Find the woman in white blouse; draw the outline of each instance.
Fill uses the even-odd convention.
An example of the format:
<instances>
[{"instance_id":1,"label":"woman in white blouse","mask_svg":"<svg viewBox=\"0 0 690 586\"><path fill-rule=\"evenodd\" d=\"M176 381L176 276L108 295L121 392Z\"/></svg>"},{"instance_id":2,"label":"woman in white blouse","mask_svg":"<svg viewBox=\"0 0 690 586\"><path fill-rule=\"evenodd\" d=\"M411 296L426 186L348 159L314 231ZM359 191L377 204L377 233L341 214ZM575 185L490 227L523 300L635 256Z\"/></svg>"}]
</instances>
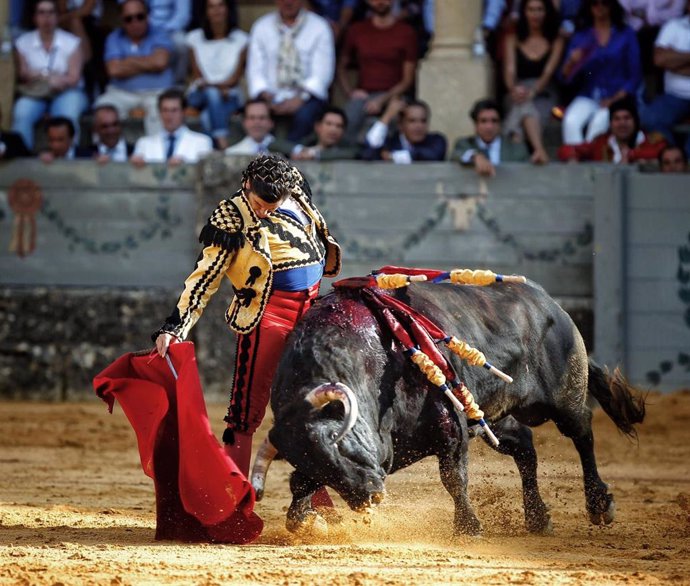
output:
<instances>
[{"instance_id":1,"label":"woman in white blouse","mask_svg":"<svg viewBox=\"0 0 690 586\"><path fill-rule=\"evenodd\" d=\"M83 90L82 70L83 64L83 55L79 37L58 28L57 4L55 0L38 0L34 10L34 22L36 29L20 36L14 44L18 66L19 96L14 105L13 116L13 130L20 133L27 147L33 150L34 140L34 126L47 111L52 116L63 116L69 118L78 130L79 117L88 105L87 98Z\"/></svg>"},{"instance_id":2,"label":"woman in white blouse","mask_svg":"<svg viewBox=\"0 0 690 586\"><path fill-rule=\"evenodd\" d=\"M203 111L202 122L206 130L216 141L218 148L225 149L228 145L228 119L242 104L242 96L238 84L244 72L248 39L248 34L236 27L229 4L232 0L206 0L206 9L202 28L193 30L187 35L193 79L189 89L188 101L191 106Z\"/></svg>"}]
</instances>

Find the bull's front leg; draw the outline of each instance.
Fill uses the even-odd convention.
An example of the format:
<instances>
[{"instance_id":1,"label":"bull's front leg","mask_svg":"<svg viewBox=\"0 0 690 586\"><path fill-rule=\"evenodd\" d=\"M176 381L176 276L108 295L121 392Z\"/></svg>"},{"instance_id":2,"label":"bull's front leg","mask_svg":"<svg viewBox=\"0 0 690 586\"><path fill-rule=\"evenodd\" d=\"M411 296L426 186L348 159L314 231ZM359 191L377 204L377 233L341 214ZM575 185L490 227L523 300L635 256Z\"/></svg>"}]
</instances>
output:
<instances>
[{"instance_id":1,"label":"bull's front leg","mask_svg":"<svg viewBox=\"0 0 690 586\"><path fill-rule=\"evenodd\" d=\"M464 444L453 442L453 446L438 456L439 460L440 477L444 486L453 499L455 507L454 524L454 535L479 535L482 531L481 523L475 514L469 500L468 493L468 461L466 445L466 440Z\"/></svg>"},{"instance_id":2,"label":"bull's front leg","mask_svg":"<svg viewBox=\"0 0 690 586\"><path fill-rule=\"evenodd\" d=\"M326 521L317 511L313 509L311 502L311 497L321 486L310 478L294 470L290 477L290 487L293 497L292 501L287 513L286 526L287 530L294 533L326 534L328 531L328 525Z\"/></svg>"}]
</instances>

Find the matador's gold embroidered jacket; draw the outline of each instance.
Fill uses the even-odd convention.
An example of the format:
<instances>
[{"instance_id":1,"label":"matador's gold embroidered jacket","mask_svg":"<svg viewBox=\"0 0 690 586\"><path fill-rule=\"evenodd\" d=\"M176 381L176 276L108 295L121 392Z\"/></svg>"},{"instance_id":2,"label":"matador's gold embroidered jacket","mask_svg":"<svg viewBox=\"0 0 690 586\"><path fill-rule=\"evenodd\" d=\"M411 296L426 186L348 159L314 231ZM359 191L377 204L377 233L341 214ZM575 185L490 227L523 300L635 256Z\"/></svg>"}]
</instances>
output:
<instances>
[{"instance_id":1,"label":"matador's gold embroidered jacket","mask_svg":"<svg viewBox=\"0 0 690 586\"><path fill-rule=\"evenodd\" d=\"M235 295L226 312L226 320L230 328L238 333L250 333L259 322L271 292L274 272L316 264L325 259L324 276L338 275L341 267L341 250L335 239L330 235L324 218L310 200L309 186L303 181L302 186L293 190L291 195L312 222L307 228L288 215L277 211L264 220L257 217L243 193L239 191L228 199L221 201L202 230L199 239L205 246L194 271L188 277L176 307L162 328L153 335L154 339L160 332L168 332L183 340L201 315L209 299L218 289L224 276L230 279Z\"/></svg>"}]
</instances>

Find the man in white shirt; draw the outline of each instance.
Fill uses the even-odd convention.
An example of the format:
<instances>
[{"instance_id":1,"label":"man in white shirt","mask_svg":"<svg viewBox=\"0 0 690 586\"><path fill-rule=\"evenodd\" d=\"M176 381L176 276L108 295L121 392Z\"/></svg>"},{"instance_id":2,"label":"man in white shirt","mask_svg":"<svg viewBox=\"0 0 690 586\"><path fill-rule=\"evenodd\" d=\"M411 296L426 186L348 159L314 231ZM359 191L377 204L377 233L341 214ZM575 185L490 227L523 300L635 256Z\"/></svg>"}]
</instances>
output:
<instances>
[{"instance_id":1,"label":"man in white shirt","mask_svg":"<svg viewBox=\"0 0 690 586\"><path fill-rule=\"evenodd\" d=\"M335 53L332 29L325 19L304 9L303 0L276 0L277 10L258 19L251 28L246 75L250 98L261 98L270 104L273 116L288 117L292 120L287 140L297 143L312 131L314 124L328 97L328 90L333 79L335 67Z\"/></svg>"},{"instance_id":2,"label":"man in white shirt","mask_svg":"<svg viewBox=\"0 0 690 586\"><path fill-rule=\"evenodd\" d=\"M136 143L133 155L130 160L134 166L141 167L148 163L158 163L165 162L172 167L185 163L196 163L200 158L214 150L211 138L206 135L192 131L184 125L184 110L186 106L184 95L180 90L170 89L162 93L158 99L158 109L163 128L162 132L152 135L139 138Z\"/></svg>"},{"instance_id":3,"label":"man in white shirt","mask_svg":"<svg viewBox=\"0 0 690 586\"><path fill-rule=\"evenodd\" d=\"M655 43L654 58L655 65L665 70L664 77L664 85L665 93L656 97L651 104L642 106L640 111L642 126L645 131L659 131L670 144L674 144L673 126L690 115L690 14L690 0L687 1L685 15L668 21L661 29ZM686 154L690 154L690 136L685 146Z\"/></svg>"},{"instance_id":4,"label":"man in white shirt","mask_svg":"<svg viewBox=\"0 0 690 586\"><path fill-rule=\"evenodd\" d=\"M293 145L281 140L277 140L271 132L274 126L269 105L261 99L250 100L245 104L242 124L246 135L241 141L225 149L225 155L251 155L264 154L270 152L278 152L288 155L292 149Z\"/></svg>"}]
</instances>

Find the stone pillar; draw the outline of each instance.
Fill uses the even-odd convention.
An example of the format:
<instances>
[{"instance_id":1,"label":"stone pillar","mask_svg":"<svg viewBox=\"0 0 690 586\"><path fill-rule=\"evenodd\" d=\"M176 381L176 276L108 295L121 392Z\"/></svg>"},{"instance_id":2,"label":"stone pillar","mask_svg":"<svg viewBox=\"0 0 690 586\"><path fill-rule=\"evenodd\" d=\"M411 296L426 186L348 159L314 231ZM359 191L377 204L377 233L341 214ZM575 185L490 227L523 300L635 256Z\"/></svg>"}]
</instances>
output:
<instances>
[{"instance_id":1,"label":"stone pillar","mask_svg":"<svg viewBox=\"0 0 690 586\"><path fill-rule=\"evenodd\" d=\"M481 23L482 7L482 0L435 0L435 36L430 52L420 66L418 77L418 96L429 104L432 112L431 129L443 133L447 136L450 149L458 137L473 132L473 126L468 114L472 104L478 99L492 95L492 66L489 56L475 57L471 54L474 30Z\"/></svg>"},{"instance_id":2,"label":"stone pillar","mask_svg":"<svg viewBox=\"0 0 690 586\"><path fill-rule=\"evenodd\" d=\"M11 54L7 55L0 54L0 80L4 80L0 87L0 106L2 110L2 127L8 129L11 124L11 116L13 100L15 73L14 66L14 62ZM9 1L2 1L0 4L0 41L5 40L1 38L5 31L9 31Z\"/></svg>"}]
</instances>

